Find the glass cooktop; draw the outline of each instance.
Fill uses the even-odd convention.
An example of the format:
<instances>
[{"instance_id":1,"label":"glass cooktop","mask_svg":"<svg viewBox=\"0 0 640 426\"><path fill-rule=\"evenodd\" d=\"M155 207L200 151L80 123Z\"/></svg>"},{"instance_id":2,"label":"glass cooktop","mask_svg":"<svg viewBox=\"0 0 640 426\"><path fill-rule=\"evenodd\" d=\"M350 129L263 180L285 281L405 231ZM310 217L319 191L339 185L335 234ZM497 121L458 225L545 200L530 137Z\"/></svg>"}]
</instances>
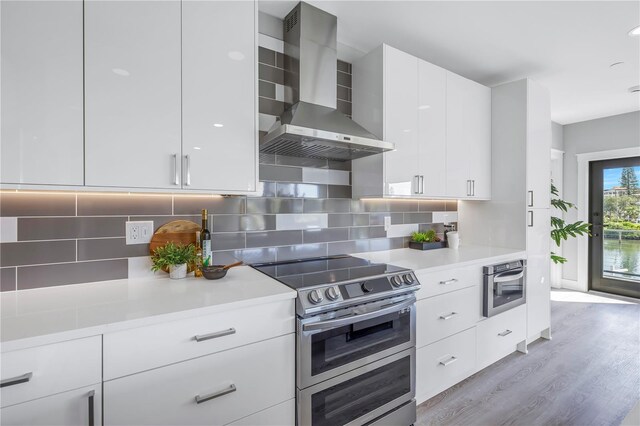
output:
<instances>
[{"instance_id":1,"label":"glass cooktop","mask_svg":"<svg viewBox=\"0 0 640 426\"><path fill-rule=\"evenodd\" d=\"M363 259L346 255L333 256L289 261L256 264L250 265L255 269L273 278L294 289L299 289L312 286L335 283L355 279L402 272L409 269L383 263L376 263Z\"/></svg>"}]
</instances>

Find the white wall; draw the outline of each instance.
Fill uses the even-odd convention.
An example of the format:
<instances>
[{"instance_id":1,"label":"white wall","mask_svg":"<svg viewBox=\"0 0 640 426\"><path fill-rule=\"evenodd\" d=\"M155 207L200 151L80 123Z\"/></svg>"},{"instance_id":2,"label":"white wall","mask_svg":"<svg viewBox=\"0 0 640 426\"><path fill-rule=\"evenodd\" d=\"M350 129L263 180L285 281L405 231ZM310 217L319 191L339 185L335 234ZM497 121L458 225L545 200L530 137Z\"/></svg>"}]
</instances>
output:
<instances>
[{"instance_id":1,"label":"white wall","mask_svg":"<svg viewBox=\"0 0 640 426\"><path fill-rule=\"evenodd\" d=\"M618 149L640 147L640 111L571 124L563 126L564 158L564 199L575 203L578 197L577 192L577 178L578 174L576 154L581 154ZM567 280L577 280L577 244L575 239L570 239L563 244L563 255L569 260L563 267L563 278ZM565 215L567 221L577 221L577 212L574 210Z\"/></svg>"},{"instance_id":2,"label":"white wall","mask_svg":"<svg viewBox=\"0 0 640 426\"><path fill-rule=\"evenodd\" d=\"M564 131L562 125L552 121L552 146L551 144L552 149L556 149L564 152Z\"/></svg>"}]
</instances>

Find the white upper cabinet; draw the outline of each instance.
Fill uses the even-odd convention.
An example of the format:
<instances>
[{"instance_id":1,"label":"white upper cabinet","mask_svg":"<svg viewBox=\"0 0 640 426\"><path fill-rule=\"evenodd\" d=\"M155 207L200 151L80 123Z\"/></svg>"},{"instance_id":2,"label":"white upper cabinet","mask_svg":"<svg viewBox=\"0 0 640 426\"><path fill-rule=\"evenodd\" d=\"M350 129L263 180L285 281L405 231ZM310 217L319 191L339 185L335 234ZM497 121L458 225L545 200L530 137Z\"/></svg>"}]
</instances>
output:
<instances>
[{"instance_id":1,"label":"white upper cabinet","mask_svg":"<svg viewBox=\"0 0 640 426\"><path fill-rule=\"evenodd\" d=\"M531 80L527 80L527 137L526 141L527 157L527 208L550 208L550 190L551 168L550 154L551 150L551 138L550 101L548 89Z\"/></svg>"},{"instance_id":2,"label":"white upper cabinet","mask_svg":"<svg viewBox=\"0 0 640 426\"><path fill-rule=\"evenodd\" d=\"M255 191L257 183L256 86L256 15L254 1L212 1L184 0L183 4L182 57L183 151L184 169L183 188L188 189L241 192Z\"/></svg>"},{"instance_id":3,"label":"white upper cabinet","mask_svg":"<svg viewBox=\"0 0 640 426\"><path fill-rule=\"evenodd\" d=\"M395 144L396 150L385 154L385 160L386 194L397 196L411 196L420 192L420 184L417 177L419 168L419 153L418 97L418 59L401 51L385 45L384 50L384 140L390 141Z\"/></svg>"},{"instance_id":4,"label":"white upper cabinet","mask_svg":"<svg viewBox=\"0 0 640 426\"><path fill-rule=\"evenodd\" d=\"M1 123L1 183L14 184L83 185L83 53L82 36L83 28L83 1L4 1L0 2L1 26Z\"/></svg>"},{"instance_id":5,"label":"white upper cabinet","mask_svg":"<svg viewBox=\"0 0 640 426\"><path fill-rule=\"evenodd\" d=\"M447 152L446 157L447 195L457 198L468 198L489 199L491 195L491 89L458 75L447 72Z\"/></svg>"},{"instance_id":6,"label":"white upper cabinet","mask_svg":"<svg viewBox=\"0 0 640 426\"><path fill-rule=\"evenodd\" d=\"M92 186L175 189L180 187L181 125L181 1L85 1L85 140L86 184Z\"/></svg>"},{"instance_id":7,"label":"white upper cabinet","mask_svg":"<svg viewBox=\"0 0 640 426\"><path fill-rule=\"evenodd\" d=\"M491 89L386 45L382 45L368 54L354 62L353 119L371 132L396 145L396 150L375 156L354 160L352 164L353 197L386 197L491 199Z\"/></svg>"},{"instance_id":8,"label":"white upper cabinet","mask_svg":"<svg viewBox=\"0 0 640 426\"><path fill-rule=\"evenodd\" d=\"M419 60L418 69L418 94L419 98L417 108L418 112L419 130L418 156L420 160L419 171L421 178L421 190L424 195L433 196L446 196L446 151L447 147L446 128L446 110L447 100L446 81L447 71L423 60Z\"/></svg>"}]
</instances>

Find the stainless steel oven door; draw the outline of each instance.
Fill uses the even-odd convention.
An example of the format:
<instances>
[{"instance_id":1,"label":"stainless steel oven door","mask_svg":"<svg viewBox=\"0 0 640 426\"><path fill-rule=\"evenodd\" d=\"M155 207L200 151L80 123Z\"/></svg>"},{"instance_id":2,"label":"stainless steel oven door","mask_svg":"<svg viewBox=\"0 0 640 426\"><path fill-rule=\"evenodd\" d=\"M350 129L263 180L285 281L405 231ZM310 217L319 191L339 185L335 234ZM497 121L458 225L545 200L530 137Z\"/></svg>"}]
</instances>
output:
<instances>
[{"instance_id":1,"label":"stainless steel oven door","mask_svg":"<svg viewBox=\"0 0 640 426\"><path fill-rule=\"evenodd\" d=\"M298 407L297 418L299 426L312 426L360 425L370 422L399 407L412 401L415 395L415 348L411 348L305 389L297 389L297 401ZM415 417L404 424L409 425L415 421ZM389 424L382 421L381 424Z\"/></svg>"},{"instance_id":2,"label":"stainless steel oven door","mask_svg":"<svg viewBox=\"0 0 640 426\"><path fill-rule=\"evenodd\" d=\"M297 387L304 388L414 346L415 346L415 295L409 294L304 319L297 319Z\"/></svg>"},{"instance_id":3,"label":"stainless steel oven door","mask_svg":"<svg viewBox=\"0 0 640 426\"><path fill-rule=\"evenodd\" d=\"M526 301L526 266L521 267L523 268L513 269L502 273L484 275L484 285L483 316L490 317L525 303Z\"/></svg>"}]
</instances>

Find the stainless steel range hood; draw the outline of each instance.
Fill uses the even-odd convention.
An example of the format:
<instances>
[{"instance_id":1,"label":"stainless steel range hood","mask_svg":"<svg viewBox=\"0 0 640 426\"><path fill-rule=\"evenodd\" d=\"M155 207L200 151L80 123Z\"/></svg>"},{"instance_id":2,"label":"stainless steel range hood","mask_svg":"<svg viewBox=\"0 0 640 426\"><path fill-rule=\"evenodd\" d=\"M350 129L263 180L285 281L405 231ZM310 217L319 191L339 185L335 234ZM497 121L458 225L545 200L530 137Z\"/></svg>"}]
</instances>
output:
<instances>
[{"instance_id":1,"label":"stainless steel range hood","mask_svg":"<svg viewBox=\"0 0 640 426\"><path fill-rule=\"evenodd\" d=\"M260 141L260 152L300 157L319 158L344 161L380 153L394 149L394 144L381 140L337 110L337 18L302 1L284 18L285 92L285 103L291 106Z\"/></svg>"}]
</instances>

